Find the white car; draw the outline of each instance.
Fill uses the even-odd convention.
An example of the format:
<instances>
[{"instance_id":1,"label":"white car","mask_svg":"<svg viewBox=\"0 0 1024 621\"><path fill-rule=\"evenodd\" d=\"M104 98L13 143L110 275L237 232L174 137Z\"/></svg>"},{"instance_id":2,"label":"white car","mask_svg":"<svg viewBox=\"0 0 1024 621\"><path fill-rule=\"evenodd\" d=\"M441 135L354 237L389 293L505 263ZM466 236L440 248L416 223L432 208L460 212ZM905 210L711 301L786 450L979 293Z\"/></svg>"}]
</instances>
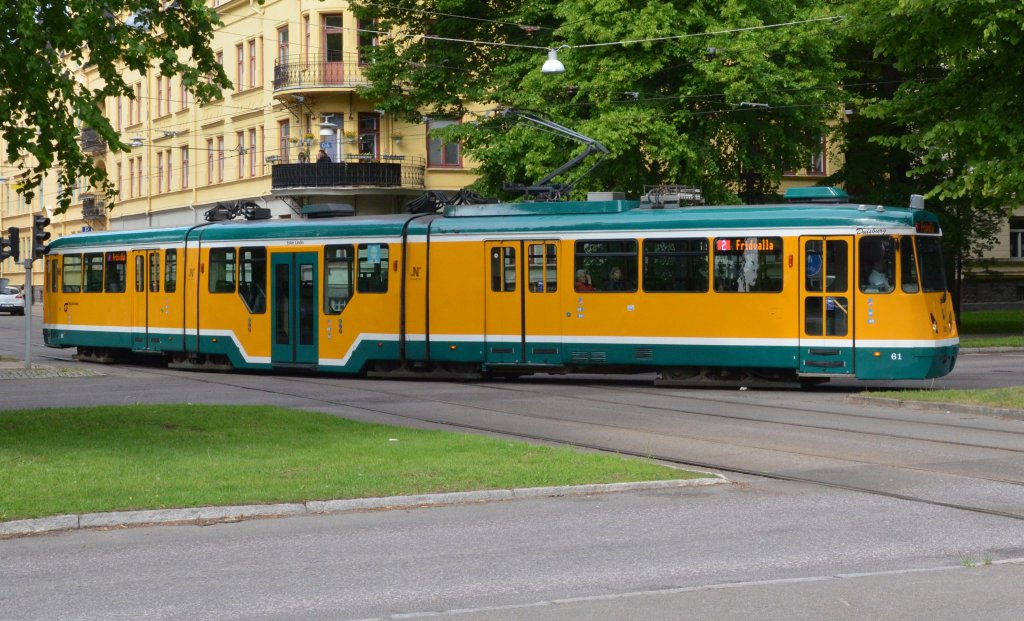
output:
<instances>
[{"instance_id":1,"label":"white car","mask_svg":"<svg viewBox=\"0 0 1024 621\"><path fill-rule=\"evenodd\" d=\"M12 286L0 287L0 312L8 312L12 315L24 315L25 311L25 303L23 294L19 288Z\"/></svg>"}]
</instances>

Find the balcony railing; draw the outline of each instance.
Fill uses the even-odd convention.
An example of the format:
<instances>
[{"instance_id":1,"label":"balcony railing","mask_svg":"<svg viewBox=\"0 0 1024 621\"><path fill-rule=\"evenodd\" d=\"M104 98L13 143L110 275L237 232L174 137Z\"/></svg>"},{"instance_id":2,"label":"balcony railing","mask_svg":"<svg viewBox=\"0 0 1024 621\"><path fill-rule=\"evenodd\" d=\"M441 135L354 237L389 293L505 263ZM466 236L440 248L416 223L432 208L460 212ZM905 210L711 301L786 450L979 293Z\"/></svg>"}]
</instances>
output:
<instances>
[{"instance_id":1,"label":"balcony railing","mask_svg":"<svg viewBox=\"0 0 1024 621\"><path fill-rule=\"evenodd\" d=\"M107 142L101 137L97 131L91 128L83 128L81 132L81 136L82 152L89 153L95 155L101 155L107 153Z\"/></svg>"},{"instance_id":2,"label":"balcony railing","mask_svg":"<svg viewBox=\"0 0 1024 621\"><path fill-rule=\"evenodd\" d=\"M272 168L272 189L299 188L385 187L424 188L425 160L417 157L400 158L400 156L384 157L374 160L355 157L350 161L326 163L275 164Z\"/></svg>"},{"instance_id":3,"label":"balcony railing","mask_svg":"<svg viewBox=\"0 0 1024 621\"><path fill-rule=\"evenodd\" d=\"M273 82L275 91L285 89L307 86L321 87L326 86L344 87L365 86L371 82L363 75L363 65L355 54L344 54L339 56L333 55L310 55L284 62L275 61Z\"/></svg>"},{"instance_id":4,"label":"balcony railing","mask_svg":"<svg viewBox=\"0 0 1024 621\"><path fill-rule=\"evenodd\" d=\"M101 200L99 202L93 195L82 195L82 218L86 220L106 220L106 215L105 202Z\"/></svg>"}]
</instances>

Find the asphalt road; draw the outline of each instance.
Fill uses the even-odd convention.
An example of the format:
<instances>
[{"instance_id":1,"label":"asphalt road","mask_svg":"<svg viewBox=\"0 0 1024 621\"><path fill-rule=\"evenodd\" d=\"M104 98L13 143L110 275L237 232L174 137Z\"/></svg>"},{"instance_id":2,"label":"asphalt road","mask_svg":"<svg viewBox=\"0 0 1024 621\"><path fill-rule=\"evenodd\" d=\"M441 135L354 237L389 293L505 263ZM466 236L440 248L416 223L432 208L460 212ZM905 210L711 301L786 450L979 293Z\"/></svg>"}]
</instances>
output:
<instances>
[{"instance_id":1,"label":"asphalt road","mask_svg":"<svg viewBox=\"0 0 1024 621\"><path fill-rule=\"evenodd\" d=\"M1016 619L1024 602L1024 422L953 411L927 412L848 403L854 384L840 383L816 391L655 389L643 378L545 378L514 382L459 383L374 381L292 375L186 373L142 365L98 367L70 360L70 352L36 349L36 361L98 374L84 377L0 380L0 408L150 402L261 403L317 410L369 421L560 441L719 467L734 483L709 489L618 494L254 521L230 524L88 531L0 541L0 610L4 618L413 618L436 615L461 619L693 618ZM935 387L1022 385L1023 353L963 354L955 371ZM0 317L0 355L20 356L19 318Z\"/></svg>"}]
</instances>

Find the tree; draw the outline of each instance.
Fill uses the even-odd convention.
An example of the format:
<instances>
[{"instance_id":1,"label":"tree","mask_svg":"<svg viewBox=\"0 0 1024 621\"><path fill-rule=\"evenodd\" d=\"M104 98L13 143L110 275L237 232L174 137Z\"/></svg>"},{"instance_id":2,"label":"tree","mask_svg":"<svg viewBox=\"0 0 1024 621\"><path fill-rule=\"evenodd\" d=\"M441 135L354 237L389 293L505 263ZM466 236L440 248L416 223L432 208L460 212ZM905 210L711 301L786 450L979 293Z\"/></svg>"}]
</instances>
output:
<instances>
[{"instance_id":1,"label":"tree","mask_svg":"<svg viewBox=\"0 0 1024 621\"><path fill-rule=\"evenodd\" d=\"M21 191L29 201L48 170L57 170L62 190L57 211L62 214L70 205L72 192L81 177L113 198L115 190L103 169L95 165L91 156L83 152L79 141L82 127L95 130L112 151L125 151L129 148L102 113L105 98L117 96L135 97L122 75L131 69L144 75L155 65L163 76L178 76L200 104L217 96L230 83L209 45L214 27L220 23L217 13L200 0L71 0L67 2L8 0L0 4L0 131L6 144L5 160L26 173ZM80 68L95 66L101 83L87 86L80 82Z\"/></svg>"},{"instance_id":2,"label":"tree","mask_svg":"<svg viewBox=\"0 0 1024 621\"><path fill-rule=\"evenodd\" d=\"M784 170L801 168L838 111L840 68L831 56L834 22L823 21L771 28L763 26L823 17L818 0L731 0L706 9L699 3L648 0L644 2L571 0L555 3L533 0L480 3L469 0L402 0L386 3L355 0L352 5L362 24L375 20L382 39L367 70L372 83L362 94L411 122L422 118L461 118L471 109L509 107L534 111L603 143L611 151L607 159L576 187L577 192L614 189L638 196L647 184L674 183L701 187L710 201L733 200L743 174L756 173L760 192L773 192ZM478 189L488 194L500 191L504 181L534 181L568 160L567 149L579 147L526 125L481 115L476 121L439 130L446 140L461 140L467 153L480 163ZM559 75L544 75L539 71L548 49L556 49L567 71Z\"/></svg>"},{"instance_id":3,"label":"tree","mask_svg":"<svg viewBox=\"0 0 1024 621\"><path fill-rule=\"evenodd\" d=\"M870 202L891 202L892 192L925 194L942 222L951 287L958 305L964 260L992 246L992 241L1012 205L1019 203L1024 179L1024 168L1019 164L1024 141L1024 120L1016 112L1024 102L1019 58L1024 50L1024 13L1019 2L1004 0L905 0L896 4L885 0L858 0L849 5L852 56L858 57L852 82L867 83L878 80L878 88L858 87L860 113L846 125L847 167L840 173L850 192Z\"/></svg>"}]
</instances>

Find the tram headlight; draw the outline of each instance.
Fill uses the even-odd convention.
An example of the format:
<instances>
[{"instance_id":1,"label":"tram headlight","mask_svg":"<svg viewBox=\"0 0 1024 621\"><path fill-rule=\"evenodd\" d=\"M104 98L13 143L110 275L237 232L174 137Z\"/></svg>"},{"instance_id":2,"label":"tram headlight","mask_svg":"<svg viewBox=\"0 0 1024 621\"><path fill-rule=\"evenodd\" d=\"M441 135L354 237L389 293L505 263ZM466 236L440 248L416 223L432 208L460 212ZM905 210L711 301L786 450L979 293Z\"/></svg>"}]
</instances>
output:
<instances>
[{"instance_id":1,"label":"tram headlight","mask_svg":"<svg viewBox=\"0 0 1024 621\"><path fill-rule=\"evenodd\" d=\"M938 325L934 316L935 315L930 315L933 332L938 335Z\"/></svg>"}]
</instances>

